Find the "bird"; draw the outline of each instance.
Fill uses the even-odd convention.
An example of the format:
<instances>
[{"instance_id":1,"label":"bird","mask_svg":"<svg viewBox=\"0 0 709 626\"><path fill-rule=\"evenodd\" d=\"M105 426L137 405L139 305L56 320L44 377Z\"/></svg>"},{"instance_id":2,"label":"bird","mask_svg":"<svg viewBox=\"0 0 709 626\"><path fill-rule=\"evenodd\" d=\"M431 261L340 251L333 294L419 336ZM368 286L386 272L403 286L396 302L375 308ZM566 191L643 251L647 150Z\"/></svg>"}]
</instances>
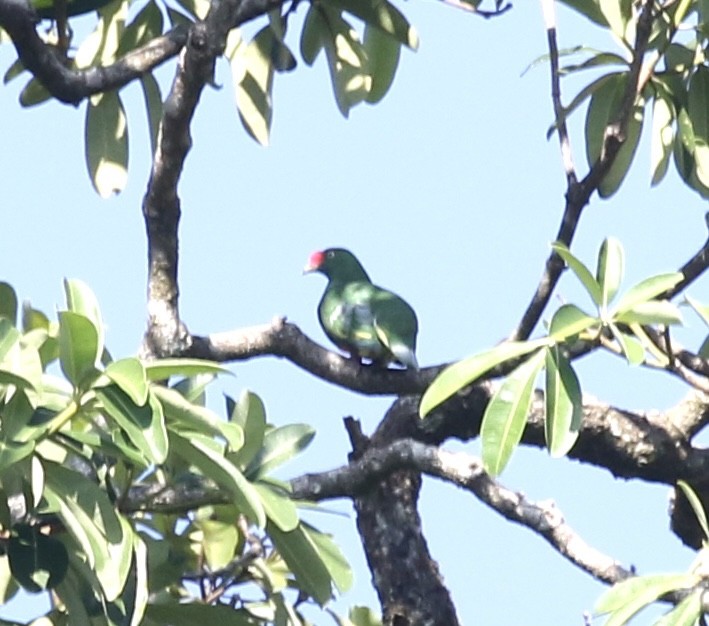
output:
<instances>
[{"instance_id":1,"label":"bird","mask_svg":"<svg viewBox=\"0 0 709 626\"><path fill-rule=\"evenodd\" d=\"M363 358L376 365L387 366L392 363L413 369L419 368L415 354L418 326L417 317L412 307L395 293L373 284L364 268L352 252L343 248L330 248L311 253L303 273L317 272L327 276L328 282L318 307L318 317L325 334L337 347L346 352L361 365Z\"/></svg>"}]
</instances>

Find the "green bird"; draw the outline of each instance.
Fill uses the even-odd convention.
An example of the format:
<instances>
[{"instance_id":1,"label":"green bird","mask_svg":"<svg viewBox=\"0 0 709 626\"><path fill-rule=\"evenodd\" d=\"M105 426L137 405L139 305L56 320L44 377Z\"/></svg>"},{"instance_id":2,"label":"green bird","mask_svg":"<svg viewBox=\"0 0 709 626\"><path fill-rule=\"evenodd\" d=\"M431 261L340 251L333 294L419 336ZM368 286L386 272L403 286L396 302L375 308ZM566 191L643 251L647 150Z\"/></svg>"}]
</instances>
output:
<instances>
[{"instance_id":1,"label":"green bird","mask_svg":"<svg viewBox=\"0 0 709 626\"><path fill-rule=\"evenodd\" d=\"M367 273L354 255L346 249L333 248L312 253L303 273L319 272L325 275L329 281L318 307L318 317L324 332L334 344L360 362L364 358L381 365L397 363L409 368L419 369L415 353L418 324L416 314L410 305L397 295L372 283Z\"/></svg>"}]
</instances>

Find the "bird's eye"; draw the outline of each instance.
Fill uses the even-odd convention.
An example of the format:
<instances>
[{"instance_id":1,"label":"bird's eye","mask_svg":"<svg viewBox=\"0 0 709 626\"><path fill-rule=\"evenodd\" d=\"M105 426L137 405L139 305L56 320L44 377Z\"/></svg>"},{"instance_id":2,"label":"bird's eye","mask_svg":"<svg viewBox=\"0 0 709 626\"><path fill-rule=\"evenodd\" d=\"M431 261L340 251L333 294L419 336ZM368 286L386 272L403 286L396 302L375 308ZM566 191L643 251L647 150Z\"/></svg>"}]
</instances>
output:
<instances>
[{"instance_id":1,"label":"bird's eye","mask_svg":"<svg viewBox=\"0 0 709 626\"><path fill-rule=\"evenodd\" d=\"M334 252L333 251L329 251L327 254L327 258L332 258L334 256Z\"/></svg>"}]
</instances>

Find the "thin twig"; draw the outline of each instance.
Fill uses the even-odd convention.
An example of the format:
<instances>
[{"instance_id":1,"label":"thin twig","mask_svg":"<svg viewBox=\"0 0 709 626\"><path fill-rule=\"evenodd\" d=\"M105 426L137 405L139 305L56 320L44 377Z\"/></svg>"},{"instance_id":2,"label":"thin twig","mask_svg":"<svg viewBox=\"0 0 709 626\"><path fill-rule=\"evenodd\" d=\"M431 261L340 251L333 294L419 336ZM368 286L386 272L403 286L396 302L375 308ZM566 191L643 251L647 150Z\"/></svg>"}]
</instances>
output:
<instances>
[{"instance_id":1,"label":"thin twig","mask_svg":"<svg viewBox=\"0 0 709 626\"><path fill-rule=\"evenodd\" d=\"M541 0L543 16L547 33L547 39L549 52L551 79L551 93L562 160L567 180L567 189L571 188L578 182L573 161L572 151L566 121L566 113L561 101L561 96L559 62L559 54L557 42L556 29L555 0Z\"/></svg>"},{"instance_id":2,"label":"thin twig","mask_svg":"<svg viewBox=\"0 0 709 626\"><path fill-rule=\"evenodd\" d=\"M619 108L617 120L606 127L600 156L587 175L582 181L567 186L565 208L556 239L570 247L583 210L611 167L624 141L638 92L643 86L640 75L652 25L652 0L644 0L641 8L636 30L636 39L633 51L633 58L629 68L627 86ZM552 252L546 261L545 269L535 292L517 327L510 335L510 340L523 340L528 339L542 315L564 268L564 263L556 252ZM642 79L649 80L649 74Z\"/></svg>"}]
</instances>

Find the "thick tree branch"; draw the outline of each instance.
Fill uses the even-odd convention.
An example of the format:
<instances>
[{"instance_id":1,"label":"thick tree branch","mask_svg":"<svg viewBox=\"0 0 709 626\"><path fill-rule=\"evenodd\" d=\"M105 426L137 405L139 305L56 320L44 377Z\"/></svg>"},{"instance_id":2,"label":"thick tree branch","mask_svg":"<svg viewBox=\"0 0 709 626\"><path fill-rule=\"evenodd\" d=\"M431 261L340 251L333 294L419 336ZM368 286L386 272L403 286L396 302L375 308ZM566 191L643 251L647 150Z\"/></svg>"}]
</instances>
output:
<instances>
[{"instance_id":1,"label":"thick tree branch","mask_svg":"<svg viewBox=\"0 0 709 626\"><path fill-rule=\"evenodd\" d=\"M398 470L409 469L442 479L473 493L482 501L509 520L527 527L543 537L561 554L575 565L603 582L615 583L633 574L630 570L622 567L614 560L591 547L565 522L559 509L551 502L534 503L523 495L505 488L487 474L479 460L465 453L447 451L409 439L396 441L384 448L369 449L363 456L347 465L327 472L303 475L292 482L294 497L310 500L320 500L336 497L351 497L365 493L387 476Z\"/></svg>"},{"instance_id":2,"label":"thick tree branch","mask_svg":"<svg viewBox=\"0 0 709 626\"><path fill-rule=\"evenodd\" d=\"M405 395L423 392L440 370L440 366L418 370L420 371L388 369L372 365L363 365L324 348L310 339L295 325L282 318L274 318L272 323L223 333L215 333L205 337L193 336L191 346L186 355L220 362L248 359L259 356L270 355L286 358L315 376L346 388L370 395Z\"/></svg>"},{"instance_id":3,"label":"thick tree branch","mask_svg":"<svg viewBox=\"0 0 709 626\"><path fill-rule=\"evenodd\" d=\"M653 0L642 0L637 24L633 58L629 68L627 86L618 113L617 120L606 127L600 156L585 178L577 184L567 168L567 187L565 207L556 239L570 247L583 210L588 203L592 194L597 190L603 178L610 169L624 141L637 96L650 76L646 75L641 76L644 55L646 51L652 26ZM553 251L546 261L545 270L534 294L518 326L510 336L510 340L523 340L529 338L547 305L564 268L564 261ZM558 52L555 48L555 37L549 35L550 49L550 56L557 58L551 62L558 64ZM557 89L553 77L552 86L553 93ZM563 152L564 144L560 133L560 139ZM557 123L560 122L557 112Z\"/></svg>"},{"instance_id":4,"label":"thick tree branch","mask_svg":"<svg viewBox=\"0 0 709 626\"><path fill-rule=\"evenodd\" d=\"M181 210L177 187L191 143L190 125L203 89L212 79L216 58L222 55L230 29L283 4L283 0L212 0L205 20L192 25L186 46L181 54L172 88L165 103L155 155L143 207L148 243L148 326L143 345L143 353L146 357L183 354L191 345L191 337L180 319L178 305L179 292L177 276L178 268L178 229Z\"/></svg>"},{"instance_id":5,"label":"thick tree branch","mask_svg":"<svg viewBox=\"0 0 709 626\"><path fill-rule=\"evenodd\" d=\"M93 67L81 70L74 70L66 66L66 60L57 49L45 43L37 33L37 16L26 0L0 0L0 27L7 31L25 68L30 71L55 98L65 103L76 105L89 96L122 87L178 54L187 39L187 28L178 27L127 54L111 65L103 67Z\"/></svg>"}]
</instances>

